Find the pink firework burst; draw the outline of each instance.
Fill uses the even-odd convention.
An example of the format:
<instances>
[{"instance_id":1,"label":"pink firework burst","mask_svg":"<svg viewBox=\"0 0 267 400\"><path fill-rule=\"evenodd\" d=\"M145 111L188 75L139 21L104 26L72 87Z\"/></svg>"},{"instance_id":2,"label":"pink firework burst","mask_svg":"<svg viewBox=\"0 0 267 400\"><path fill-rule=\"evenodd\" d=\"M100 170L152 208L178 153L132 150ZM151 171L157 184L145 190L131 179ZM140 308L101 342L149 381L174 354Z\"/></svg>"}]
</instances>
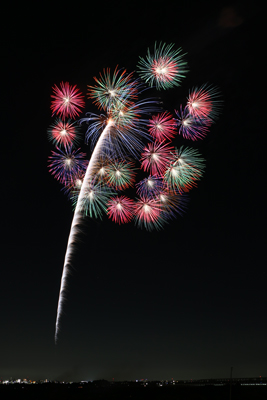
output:
<instances>
[{"instance_id":1,"label":"pink firework burst","mask_svg":"<svg viewBox=\"0 0 267 400\"><path fill-rule=\"evenodd\" d=\"M217 117L220 111L221 105L221 100L218 100L219 92L214 88L205 84L199 88L194 88L189 94L187 105L189 112L194 118L203 119L207 119L213 122Z\"/></svg>"},{"instance_id":2,"label":"pink firework burst","mask_svg":"<svg viewBox=\"0 0 267 400\"><path fill-rule=\"evenodd\" d=\"M118 196L109 200L107 204L108 204L107 211L109 219L110 218L115 222L120 224L127 223L132 219L133 215L134 205L134 201L131 199L125 196Z\"/></svg>"},{"instance_id":3,"label":"pink firework burst","mask_svg":"<svg viewBox=\"0 0 267 400\"><path fill-rule=\"evenodd\" d=\"M48 130L48 136L49 138L56 146L61 147L63 146L65 148L74 144L77 140L77 129L76 124L74 121L72 124L71 120L65 121L61 121L63 120L59 119L53 124L52 124Z\"/></svg>"},{"instance_id":4,"label":"pink firework burst","mask_svg":"<svg viewBox=\"0 0 267 400\"><path fill-rule=\"evenodd\" d=\"M152 116L152 118L149 122L149 131L152 136L158 141L161 142L166 140L170 140L175 136L176 132L176 124L175 120L172 115L168 112L166 112L166 111L162 113L154 116Z\"/></svg>"},{"instance_id":5,"label":"pink firework burst","mask_svg":"<svg viewBox=\"0 0 267 400\"><path fill-rule=\"evenodd\" d=\"M148 230L152 230L153 228L160 229L162 226L163 220L161 214L161 206L159 200L152 198L145 197L141 197L136 201L135 208L135 222L140 228L144 227Z\"/></svg>"},{"instance_id":6,"label":"pink firework burst","mask_svg":"<svg viewBox=\"0 0 267 400\"><path fill-rule=\"evenodd\" d=\"M141 166L145 171L149 171L151 175L159 176L163 176L167 168L169 161L170 154L174 149L173 147L167 144L155 143L149 143L144 149L143 153L141 155Z\"/></svg>"},{"instance_id":7,"label":"pink firework burst","mask_svg":"<svg viewBox=\"0 0 267 400\"><path fill-rule=\"evenodd\" d=\"M76 86L76 85L72 86L67 82L61 82L60 87L54 85L53 89L52 87L53 93L51 96L52 99L51 104L52 116L55 114L60 115L64 119L67 117L74 118L80 114L82 108L85 106L84 97L82 94Z\"/></svg>"},{"instance_id":8,"label":"pink firework burst","mask_svg":"<svg viewBox=\"0 0 267 400\"><path fill-rule=\"evenodd\" d=\"M157 59L154 59L151 66L152 73L153 73L157 81L165 85L171 83L174 79L178 73L178 64L169 57L165 56L167 57L161 57Z\"/></svg>"}]
</instances>

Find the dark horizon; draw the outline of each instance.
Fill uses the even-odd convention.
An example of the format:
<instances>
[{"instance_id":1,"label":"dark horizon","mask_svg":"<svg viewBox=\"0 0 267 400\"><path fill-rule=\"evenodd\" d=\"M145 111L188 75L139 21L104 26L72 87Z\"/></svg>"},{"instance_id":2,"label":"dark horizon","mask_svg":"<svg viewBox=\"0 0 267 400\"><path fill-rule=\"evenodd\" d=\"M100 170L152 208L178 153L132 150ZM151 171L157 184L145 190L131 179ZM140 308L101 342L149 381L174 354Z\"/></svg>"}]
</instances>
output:
<instances>
[{"instance_id":1,"label":"dark horizon","mask_svg":"<svg viewBox=\"0 0 267 400\"><path fill-rule=\"evenodd\" d=\"M161 379L153 380L144 379L124 380L113 380L101 379L93 380L71 381L62 381L50 380L46 378L37 380L29 378L15 378L11 377L5 380L0 378L0 384L16 383L21 384L27 383L31 384L56 383L66 383L64 384L72 383L77 384L82 383L86 384L87 383L91 384L92 383L102 385L109 384L124 383L141 384L146 384L146 382L155 383L174 384L187 385L191 383L193 384L202 383L207 384L212 384L221 383L225 385L233 384L237 384L237 383L245 385L248 384L255 385L260 384L267 385L267 377L238 377L232 378L232 371L229 378L213 378L191 379L179 379L159 380Z\"/></svg>"}]
</instances>

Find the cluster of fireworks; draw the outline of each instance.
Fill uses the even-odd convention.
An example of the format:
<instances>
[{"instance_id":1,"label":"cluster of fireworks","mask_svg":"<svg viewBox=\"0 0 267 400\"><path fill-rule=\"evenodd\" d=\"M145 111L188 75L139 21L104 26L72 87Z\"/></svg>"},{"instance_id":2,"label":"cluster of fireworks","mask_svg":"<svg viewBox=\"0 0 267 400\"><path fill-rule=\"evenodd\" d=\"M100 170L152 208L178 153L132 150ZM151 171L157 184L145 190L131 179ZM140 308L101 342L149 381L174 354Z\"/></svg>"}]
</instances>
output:
<instances>
[{"instance_id":1,"label":"cluster of fireworks","mask_svg":"<svg viewBox=\"0 0 267 400\"><path fill-rule=\"evenodd\" d=\"M176 149L171 143L177 134L186 139L194 141L204 138L218 115L220 103L217 91L208 85L204 85L189 92L186 105L178 110L174 110L175 116L163 109L158 99L145 97L145 93L151 88L168 89L179 85L187 70L187 66L180 49L175 50L173 45L160 44L154 46L153 52L148 51L146 58L141 58L137 67L139 77L135 79L134 74L116 68L113 73L107 68L95 81L95 86L88 86L88 97L100 110L100 114L88 113L82 118L78 119L85 105L84 97L78 88L62 82L59 87L54 85L51 105L52 115L57 118L48 131L49 138L56 147L49 159L49 171L63 186L64 190L72 200L74 212L65 258L58 305L55 338L57 340L60 319L73 247L80 222L85 215L97 218L105 214L115 223L124 224L133 220L137 226L150 230L154 228L158 229L175 216L182 213L186 204L186 193L195 186L203 174L204 160L196 149L182 146ZM82 136L81 129L86 123L85 142L91 144L91 156L88 162L86 154L76 148ZM125 195L126 188L137 189L135 199ZM144 178L136 182L140 170L143 170Z\"/></svg>"}]
</instances>

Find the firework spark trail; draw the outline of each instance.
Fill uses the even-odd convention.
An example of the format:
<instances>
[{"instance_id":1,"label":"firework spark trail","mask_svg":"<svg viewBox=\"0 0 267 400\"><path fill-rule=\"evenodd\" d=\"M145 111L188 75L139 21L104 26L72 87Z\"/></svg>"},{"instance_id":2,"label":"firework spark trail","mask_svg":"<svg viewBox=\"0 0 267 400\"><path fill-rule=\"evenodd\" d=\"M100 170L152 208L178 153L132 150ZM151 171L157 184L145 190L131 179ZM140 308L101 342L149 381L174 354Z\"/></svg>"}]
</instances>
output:
<instances>
[{"instance_id":1,"label":"firework spark trail","mask_svg":"<svg viewBox=\"0 0 267 400\"><path fill-rule=\"evenodd\" d=\"M78 198L70 230L64 262L62 275L59 296L55 328L55 343L57 343L58 336L59 330L59 326L62 313L62 309L64 301L64 294L66 290L67 284L67 279L70 272L70 264L71 258L73 251L73 247L75 240L76 235L79 231L78 226L83 218L83 212L82 200L86 191L88 184L87 184L90 180L91 176L98 158L101 152L101 150L105 142L105 138L108 134L111 126L113 125L113 121L110 119L98 140L88 165Z\"/></svg>"}]
</instances>

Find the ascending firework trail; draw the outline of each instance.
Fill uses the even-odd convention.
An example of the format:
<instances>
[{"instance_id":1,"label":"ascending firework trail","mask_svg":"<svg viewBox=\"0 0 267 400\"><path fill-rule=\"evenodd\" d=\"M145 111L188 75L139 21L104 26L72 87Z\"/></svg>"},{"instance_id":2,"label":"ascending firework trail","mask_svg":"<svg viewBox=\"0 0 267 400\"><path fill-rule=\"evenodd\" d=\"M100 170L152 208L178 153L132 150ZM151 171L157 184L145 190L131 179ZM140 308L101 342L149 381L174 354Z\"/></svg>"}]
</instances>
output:
<instances>
[{"instance_id":1,"label":"ascending firework trail","mask_svg":"<svg viewBox=\"0 0 267 400\"><path fill-rule=\"evenodd\" d=\"M67 248L65 256L59 296L57 312L55 334L55 342L57 341L59 325L60 318L62 309L62 305L64 298L64 292L66 288L67 278L69 272L69 268L71 257L73 250L73 245L75 241L75 236L78 232L77 228L80 223L80 221L83 217L83 203L82 199L86 196L86 192L90 192L90 182L92 179L92 172L94 168L100 153L102 144L103 144L105 137L108 133L108 132L112 123L110 120L105 128L102 133L96 145L88 165L80 190L70 230L70 234L68 239ZM91 195L93 196L93 190Z\"/></svg>"}]
</instances>

